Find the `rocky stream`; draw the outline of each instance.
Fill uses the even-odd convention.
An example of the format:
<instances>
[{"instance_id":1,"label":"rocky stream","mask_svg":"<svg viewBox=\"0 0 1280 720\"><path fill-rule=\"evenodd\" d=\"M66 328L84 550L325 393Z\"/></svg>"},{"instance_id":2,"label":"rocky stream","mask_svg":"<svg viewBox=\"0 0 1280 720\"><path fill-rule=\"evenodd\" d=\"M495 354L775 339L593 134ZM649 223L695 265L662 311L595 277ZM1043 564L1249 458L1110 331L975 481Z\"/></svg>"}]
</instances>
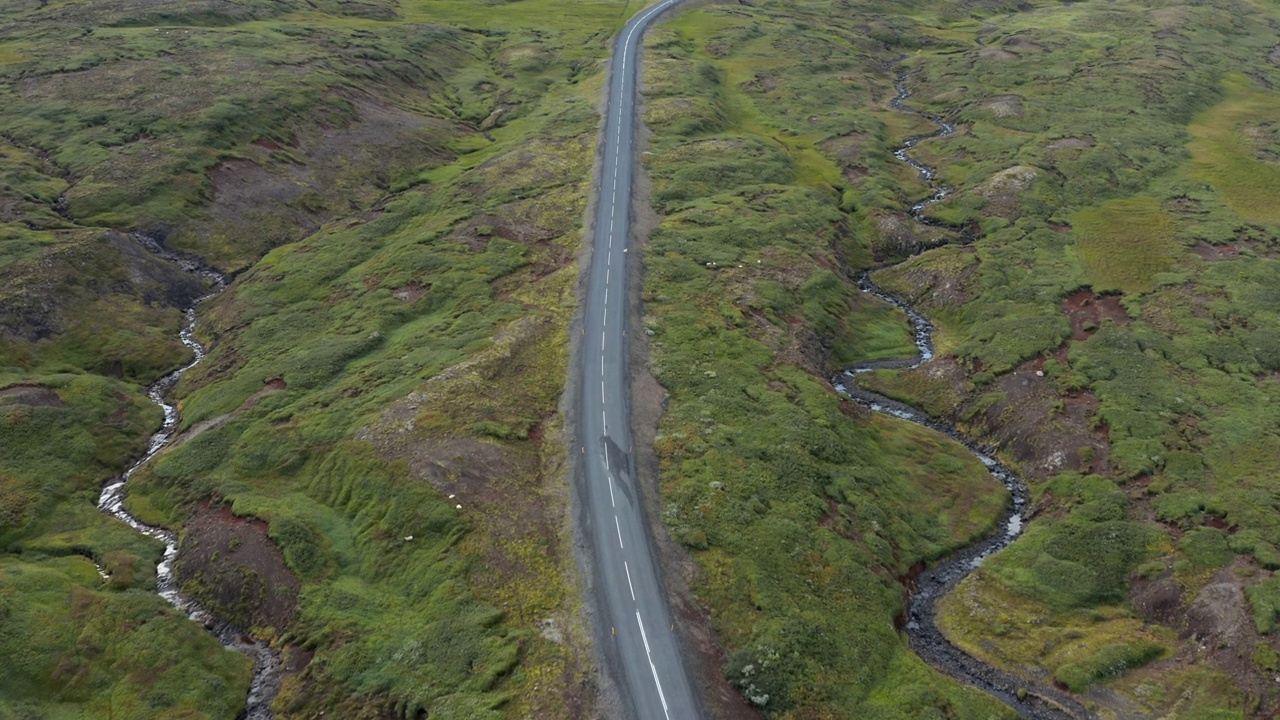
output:
<instances>
[{"instance_id":1,"label":"rocky stream","mask_svg":"<svg viewBox=\"0 0 1280 720\"><path fill-rule=\"evenodd\" d=\"M915 357L853 365L832 380L837 389L868 409L910 421L942 433L963 444L1011 494L1010 503L992 534L953 554L919 574L911 591L904 629L912 650L936 669L964 683L987 692L1030 720L1083 720L1091 716L1080 703L1055 687L1034 685L972 657L950 642L936 626L936 602L981 564L985 558L1009 545L1020 535L1028 519L1030 494L1025 482L994 456L994 450L959 432L955 427L905 404L859 387L858 374L885 368L915 369L933 358L933 325L905 299L896 296L876 285L870 276L881 267L862 272L857 279L859 288L903 310L912 325L918 353ZM903 105L910 96L905 72L895 82L897 95L890 105L898 111L917 115L939 126L937 131L908 139L893 153L898 159L916 169L922 181L932 188L930 196L910 206L910 216L917 222L936 226L940 224L924 215L925 208L946 198L952 189L938 183L936 171L910 156L909 151L921 142L953 135L955 127L941 118ZM961 230L961 242L971 242L973 235Z\"/></svg>"},{"instance_id":2,"label":"rocky stream","mask_svg":"<svg viewBox=\"0 0 1280 720\"><path fill-rule=\"evenodd\" d=\"M253 639L240 629L216 617L193 599L180 593L172 565L178 553L178 535L174 531L141 522L125 508L125 498L129 481L136 471L169 445L173 440L179 419L179 410L165 399L185 373L205 359L205 349L194 337L197 306L222 292L228 286L229 278L190 258L167 251L152 239L140 237L144 245L161 257L180 266L186 271L200 276L210 283L212 291L186 309L180 339L195 355L190 363L169 373L148 388L147 396L164 411L163 425L151 438L146 452L132 463L122 475L109 481L103 488L98 503L99 510L123 521L138 532L161 541L166 548L157 569L157 591L160 596L195 622L202 625L228 648L246 654L254 663L253 677L242 718L246 720L270 720L273 716L270 707L280 688L280 657L266 642ZM105 580L108 576L103 569L98 567Z\"/></svg>"}]
</instances>

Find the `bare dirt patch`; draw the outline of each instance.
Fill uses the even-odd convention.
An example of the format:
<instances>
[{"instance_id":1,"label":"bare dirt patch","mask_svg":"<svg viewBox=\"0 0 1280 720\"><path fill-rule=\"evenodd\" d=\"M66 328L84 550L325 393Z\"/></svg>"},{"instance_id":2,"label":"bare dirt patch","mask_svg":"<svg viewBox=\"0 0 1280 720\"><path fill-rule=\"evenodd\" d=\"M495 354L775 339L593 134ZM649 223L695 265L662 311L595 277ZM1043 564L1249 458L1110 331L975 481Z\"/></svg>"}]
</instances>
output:
<instances>
[{"instance_id":1,"label":"bare dirt patch","mask_svg":"<svg viewBox=\"0 0 1280 720\"><path fill-rule=\"evenodd\" d=\"M984 47L977 53L977 57L983 60L1006 61L1010 61L1020 59L1019 55L1004 49L996 47Z\"/></svg>"},{"instance_id":2,"label":"bare dirt patch","mask_svg":"<svg viewBox=\"0 0 1280 720\"><path fill-rule=\"evenodd\" d=\"M1207 261L1215 261L1225 259L1234 258L1239 255L1239 251L1234 245L1212 245L1200 239L1195 245L1191 247L1191 251L1196 255Z\"/></svg>"},{"instance_id":3,"label":"bare dirt patch","mask_svg":"<svg viewBox=\"0 0 1280 720\"><path fill-rule=\"evenodd\" d=\"M272 628L277 636L287 628L295 616L300 588L300 582L289 569L280 550L269 537L267 523L257 519L237 516L225 505L202 504L184 527L184 534L174 566L175 576L185 592L190 594L216 615L242 628Z\"/></svg>"},{"instance_id":4,"label":"bare dirt patch","mask_svg":"<svg viewBox=\"0 0 1280 720\"><path fill-rule=\"evenodd\" d=\"M996 118L1020 118L1024 114L1022 97L1010 94L990 97L981 102L981 107L993 113Z\"/></svg>"},{"instance_id":5,"label":"bare dirt patch","mask_svg":"<svg viewBox=\"0 0 1280 720\"><path fill-rule=\"evenodd\" d=\"M1201 641L1218 649L1239 648L1244 646L1251 651L1254 647L1252 641L1257 634L1249 613L1242 580L1229 569L1224 569L1214 576L1197 594L1186 611L1184 635Z\"/></svg>"},{"instance_id":6,"label":"bare dirt patch","mask_svg":"<svg viewBox=\"0 0 1280 720\"><path fill-rule=\"evenodd\" d=\"M1186 592L1168 573L1153 580L1137 578L1132 582L1130 596L1134 608L1147 620L1162 623L1178 631L1185 642L1180 645L1176 655L1159 664L1190 667L1209 664L1231 677L1237 689L1257 702L1256 712L1250 717L1274 718L1280 710L1280 698L1275 695L1275 672L1260 669L1253 656L1261 649L1280 650L1278 639L1260 634L1253 621L1246 593L1248 586L1268 575L1249 559L1238 556L1230 565L1218 571L1193 594Z\"/></svg>"},{"instance_id":7,"label":"bare dirt patch","mask_svg":"<svg viewBox=\"0 0 1280 720\"><path fill-rule=\"evenodd\" d=\"M1012 218L1021 214L1021 197L1041 174L1040 170L1034 167L1023 165L1018 165L998 172L978 187L977 192L988 200L988 205L983 210L987 213Z\"/></svg>"},{"instance_id":8,"label":"bare dirt patch","mask_svg":"<svg viewBox=\"0 0 1280 720\"><path fill-rule=\"evenodd\" d=\"M1182 614L1183 590L1181 586L1169 577L1162 577L1155 579L1135 578L1131 584L1130 601L1132 606L1145 621L1173 626L1177 623Z\"/></svg>"},{"instance_id":9,"label":"bare dirt patch","mask_svg":"<svg viewBox=\"0 0 1280 720\"><path fill-rule=\"evenodd\" d=\"M1265 122L1261 123L1247 123L1239 126L1238 132L1256 159L1263 162L1272 163L1280 162L1280 123L1274 122Z\"/></svg>"},{"instance_id":10,"label":"bare dirt patch","mask_svg":"<svg viewBox=\"0 0 1280 720\"><path fill-rule=\"evenodd\" d=\"M1010 454L1029 478L1046 479L1062 472L1073 471L1103 473L1107 471L1109 447L1106 434L1092 428L1092 419L1099 406L1097 398L1088 392L1062 398L1053 381L1043 375L1044 358L1038 358L999 378L991 389L1003 397L992 404L974 420L985 426L983 434L994 440Z\"/></svg>"},{"instance_id":11,"label":"bare dirt patch","mask_svg":"<svg viewBox=\"0 0 1280 720\"><path fill-rule=\"evenodd\" d=\"M530 465L534 458L520 454L500 444L467 437L421 439L407 446L404 457L409 463L411 474L418 479L425 480L456 504L486 506L504 502L510 498L495 481L527 474L532 470L536 475L536 467ZM533 503L519 503L528 510L520 512L526 519L532 520Z\"/></svg>"},{"instance_id":12,"label":"bare dirt patch","mask_svg":"<svg viewBox=\"0 0 1280 720\"><path fill-rule=\"evenodd\" d=\"M847 180L851 183L856 183L863 178L870 175L866 165L870 150L867 145L869 137L866 133L859 133L855 132L832 138L823 142L820 147L824 154L834 159L841 168Z\"/></svg>"},{"instance_id":13,"label":"bare dirt patch","mask_svg":"<svg viewBox=\"0 0 1280 720\"><path fill-rule=\"evenodd\" d=\"M558 544L559 514L549 510L553 505L538 497L537 480L541 475L540 460L532 447L517 448L507 444L466 437L418 439L401 447L398 455L407 461L413 478L428 482L460 510L485 518L484 540L479 545L489 571L488 582L496 584L523 580L544 582L543 567L526 556L529 545L536 546L544 553ZM482 576L474 582L486 583Z\"/></svg>"},{"instance_id":14,"label":"bare dirt patch","mask_svg":"<svg viewBox=\"0 0 1280 720\"><path fill-rule=\"evenodd\" d=\"M743 84L744 89L748 89L763 94L774 92L784 84L785 80L781 73L771 72L757 72L753 79Z\"/></svg>"},{"instance_id":15,"label":"bare dirt patch","mask_svg":"<svg viewBox=\"0 0 1280 720\"><path fill-rule=\"evenodd\" d=\"M235 159L226 161L209 170L208 177L213 186L214 203L217 208L246 207L259 203L274 205L287 205L306 191L306 183L311 180L310 173L299 167L294 167L294 172L283 175L273 174L256 161ZM296 210L292 215L301 223L314 223L313 219ZM261 145L255 145L260 149L267 149Z\"/></svg>"},{"instance_id":16,"label":"bare dirt patch","mask_svg":"<svg viewBox=\"0 0 1280 720\"><path fill-rule=\"evenodd\" d=\"M244 401L239 409L244 410L254 407L263 397L283 391L287 389L287 383L281 378L277 377L269 379L265 382L263 388L251 395Z\"/></svg>"},{"instance_id":17,"label":"bare dirt patch","mask_svg":"<svg viewBox=\"0 0 1280 720\"><path fill-rule=\"evenodd\" d=\"M406 304L413 304L423 297L431 289L431 283L411 283L392 290L392 296L399 301Z\"/></svg>"},{"instance_id":18,"label":"bare dirt patch","mask_svg":"<svg viewBox=\"0 0 1280 720\"><path fill-rule=\"evenodd\" d=\"M1251 232L1252 228L1238 228L1232 242L1214 245L1203 244L1207 246L1202 248L1200 242L1191 248L1192 252L1208 260L1229 260L1241 255L1245 255L1261 258L1273 258L1280 257L1280 249L1277 249L1277 239L1267 236Z\"/></svg>"},{"instance_id":19,"label":"bare dirt patch","mask_svg":"<svg viewBox=\"0 0 1280 720\"><path fill-rule=\"evenodd\" d=\"M1071 136L1057 139L1050 142L1046 145L1046 149L1051 152L1055 152L1067 150L1077 150L1090 148L1096 146L1096 141L1092 138L1087 136L1079 137L1069 137Z\"/></svg>"},{"instance_id":20,"label":"bare dirt patch","mask_svg":"<svg viewBox=\"0 0 1280 720\"><path fill-rule=\"evenodd\" d=\"M967 97L968 91L968 86L960 85L934 95L929 101L933 104L955 104L961 102Z\"/></svg>"},{"instance_id":21,"label":"bare dirt patch","mask_svg":"<svg viewBox=\"0 0 1280 720\"><path fill-rule=\"evenodd\" d=\"M917 262L905 263L885 272L897 274L909 289L907 293L909 299L927 313L938 308L961 308L973 298L972 288L977 279L980 262L972 249L968 247L955 263L928 264Z\"/></svg>"},{"instance_id":22,"label":"bare dirt patch","mask_svg":"<svg viewBox=\"0 0 1280 720\"><path fill-rule=\"evenodd\" d=\"M0 389L0 404L17 404L36 407L61 407L65 404L53 389L31 384L17 384Z\"/></svg>"},{"instance_id":23,"label":"bare dirt patch","mask_svg":"<svg viewBox=\"0 0 1280 720\"><path fill-rule=\"evenodd\" d=\"M541 227L521 218L515 217L504 213L503 215L480 215L458 225L446 236L447 240L464 243L474 252L482 252L492 238L496 237L524 245L529 245L548 242L559 235L554 229Z\"/></svg>"},{"instance_id":24,"label":"bare dirt patch","mask_svg":"<svg viewBox=\"0 0 1280 720\"><path fill-rule=\"evenodd\" d=\"M1024 31L1010 37L1004 44L1005 48L1011 49L1020 55L1024 54L1028 51L1035 51L1043 49L1041 45L1030 35L1030 31Z\"/></svg>"},{"instance_id":25,"label":"bare dirt patch","mask_svg":"<svg viewBox=\"0 0 1280 720\"><path fill-rule=\"evenodd\" d=\"M1115 295L1098 296L1090 289L1083 289L1068 295L1062 302L1061 306L1072 327L1072 341L1084 340L1093 335L1105 320L1110 320L1123 326L1130 320L1121 302L1121 296Z\"/></svg>"},{"instance_id":26,"label":"bare dirt patch","mask_svg":"<svg viewBox=\"0 0 1280 720\"><path fill-rule=\"evenodd\" d=\"M1153 8L1146 13L1151 22L1162 31L1176 29L1185 26L1187 22L1187 13L1185 7L1166 7L1162 8Z\"/></svg>"}]
</instances>

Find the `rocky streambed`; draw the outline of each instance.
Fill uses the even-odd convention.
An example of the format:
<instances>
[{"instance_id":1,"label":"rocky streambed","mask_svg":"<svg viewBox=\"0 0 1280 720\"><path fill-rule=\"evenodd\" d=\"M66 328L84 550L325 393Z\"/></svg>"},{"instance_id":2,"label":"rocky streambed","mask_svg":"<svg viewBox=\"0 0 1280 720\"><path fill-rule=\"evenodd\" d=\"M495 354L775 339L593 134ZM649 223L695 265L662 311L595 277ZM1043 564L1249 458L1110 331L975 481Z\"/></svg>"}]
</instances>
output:
<instances>
[{"instance_id":1,"label":"rocky streambed","mask_svg":"<svg viewBox=\"0 0 1280 720\"><path fill-rule=\"evenodd\" d=\"M1091 716L1079 702L1053 687L1036 686L970 656L947 640L935 623L936 602L972 572L987 557L1012 543L1021 533L1028 519L1030 494L1025 482L994 456L994 450L961 433L956 427L909 406L858 386L857 375L876 369L895 368L914 369L933 358L933 325L907 301L874 284L871 271L863 272L857 279L859 288L903 310L912 324L918 353L915 357L853 365L832 380L837 389L868 409L916 423L942 433L965 445L987 468L994 479L1007 487L1012 499L993 534L955 553L918 575L910 596L904 628L912 650L932 666L955 679L985 691L1031 720L1082 720ZM935 226L939 223L923 215L926 208L950 195L952 189L938 183L936 171L913 158L908 152L920 142L953 134L956 127L939 117L911 109L904 104L909 96L906 74L899 74L895 83L897 94L891 104L895 110L920 116L939 126L935 132L907 139L893 155L917 170L921 179L933 189L929 196L909 207L913 221ZM962 242L971 241L972 235L961 231Z\"/></svg>"},{"instance_id":2,"label":"rocky streambed","mask_svg":"<svg viewBox=\"0 0 1280 720\"><path fill-rule=\"evenodd\" d=\"M242 718L246 720L270 720L273 716L270 707L280 688L280 657L266 642L252 639L240 629L216 617L194 600L181 594L174 576L173 564L178 552L178 535L172 530L143 523L126 510L124 503L129 481L136 471L172 443L180 412L165 399L185 373L200 363L205 357L205 348L195 339L196 311L199 304L221 293L228 284L228 278L190 258L166 251L149 238L139 238L150 250L187 271L202 277L211 284L212 291L187 308L179 339L194 353L194 359L186 365L171 372L148 388L147 396L164 411L163 425L151 438L147 451L132 463L122 475L110 481L103 487L98 503L99 510L121 520L140 533L159 540L165 544L164 556L157 567L157 592L164 599L202 625L228 648L244 653L254 662L253 678ZM105 572L100 566L99 571L106 578Z\"/></svg>"}]
</instances>

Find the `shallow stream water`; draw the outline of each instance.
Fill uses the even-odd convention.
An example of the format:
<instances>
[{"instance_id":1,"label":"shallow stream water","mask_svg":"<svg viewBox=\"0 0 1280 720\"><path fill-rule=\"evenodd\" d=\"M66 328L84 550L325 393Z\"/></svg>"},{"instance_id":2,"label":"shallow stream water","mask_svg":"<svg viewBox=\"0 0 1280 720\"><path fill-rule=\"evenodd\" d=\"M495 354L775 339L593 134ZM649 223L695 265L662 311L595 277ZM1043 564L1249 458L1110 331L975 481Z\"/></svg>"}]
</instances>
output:
<instances>
[{"instance_id":1,"label":"shallow stream water","mask_svg":"<svg viewBox=\"0 0 1280 720\"><path fill-rule=\"evenodd\" d=\"M129 481L136 471L172 442L179 417L178 409L165 399L184 374L205 359L205 349L194 337L196 310L200 303L221 293L229 283L226 277L190 259L166 251L148 238L139 238L149 249L187 271L201 276L212 283L212 292L196 301L186 312L180 339L195 355L191 362L160 379L147 390L148 397L164 411L163 426L151 437L147 451L132 463L124 474L110 481L103 487L98 503L100 510L124 522L137 531L165 543L164 555L157 567L157 593L193 621L202 625L228 648L244 653L254 662L254 672L243 718L247 720L272 720L270 706L280 688L280 662L278 654L265 642L254 640L234 626L219 619L192 599L180 594L173 571L173 563L178 551L178 537L173 531L141 522L126 510L124 503ZM98 571L106 581L109 577L100 566Z\"/></svg>"},{"instance_id":2,"label":"shallow stream water","mask_svg":"<svg viewBox=\"0 0 1280 720\"><path fill-rule=\"evenodd\" d=\"M868 409L919 424L952 437L966 447L1010 493L1011 500L993 533L918 574L910 594L904 629L912 649L924 660L947 675L989 693L1030 720L1079 720L1090 716L1080 704L1066 694L1051 687L1033 686L970 656L948 641L935 624L936 602L981 564L984 559L1013 542L1021 533L1027 521L1030 495L1025 482L994 457L994 451L959 432L954 426L927 415L912 407L859 387L855 376L872 370L888 368L914 369L933 358L933 325L907 301L875 285L868 270L856 278L859 288L903 310L911 323L918 352L917 357L866 363L850 367L833 379L834 387ZM938 225L922 214L927 207L946 198L952 190L936 183L936 171L913 158L908 152L922 141L950 136L956 129L941 118L905 107L904 103L910 95L906 85L907 75L901 74L894 83L898 93L891 105L897 111L919 115L939 126L935 132L906 140L893 155L917 170L922 181L933 188L930 196L912 205L909 212L917 222ZM1017 697L1021 688L1024 698Z\"/></svg>"}]
</instances>

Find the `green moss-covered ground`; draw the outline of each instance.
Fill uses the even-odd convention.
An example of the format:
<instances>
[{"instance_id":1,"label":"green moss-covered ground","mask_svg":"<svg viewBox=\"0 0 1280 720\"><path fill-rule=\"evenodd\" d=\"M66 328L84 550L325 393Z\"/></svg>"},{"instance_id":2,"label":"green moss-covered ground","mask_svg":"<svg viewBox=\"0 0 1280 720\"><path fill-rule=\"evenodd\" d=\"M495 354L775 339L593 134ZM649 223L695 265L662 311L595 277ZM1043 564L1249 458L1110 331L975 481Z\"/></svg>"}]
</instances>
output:
<instances>
[{"instance_id":1,"label":"green moss-covered ground","mask_svg":"<svg viewBox=\"0 0 1280 720\"><path fill-rule=\"evenodd\" d=\"M1254 717L1273 712L1277 700L1265 662L1251 660L1258 647L1274 647L1267 623L1235 623L1258 611L1276 561L1271 479L1277 470L1271 405L1274 389L1270 339L1276 333L1274 248L1278 238L1267 181L1276 168L1270 141L1276 69L1263 28L1272 21L1272 9L1256 5L1080 5L1038 4L1015 13L997 8L908 13L924 39L905 61L914 104L958 123L955 137L922 144L916 154L957 190L929 213L948 222L977 222L983 231L971 249L936 250L876 276L939 324L943 360L919 370L871 381L994 439L1034 477L1039 517L1022 539L992 560L944 604L942 622L961 645L988 660L1041 681L1055 680L1086 696L1103 718L1141 711L1164 717ZM1105 439L1107 453L1059 460L1016 434ZM1087 298L1083 324L1069 317L1065 307L1082 287L1112 298ZM1042 393L1053 398L1039 418L1018 403ZM1034 169L1030 180L1017 186L1003 173L1014 167ZM1087 407L1090 423L1073 428L1060 418ZM1085 471L1056 476L1054 462ZM964 369L959 379L940 371L948 366Z\"/></svg>"},{"instance_id":2,"label":"green moss-covered ground","mask_svg":"<svg viewBox=\"0 0 1280 720\"><path fill-rule=\"evenodd\" d=\"M819 5L691 10L650 33L646 56L645 119L654 136L646 160L660 221L645 248L645 321L652 371L671 397L657 440L666 524L702 569L694 591L707 608L728 657L725 673L749 701L775 717L1005 717L1009 712L977 691L963 689L922 664L896 635L894 618L903 608L901 577L916 563L936 558L988 532L1006 500L1005 492L967 451L945 437L864 412L832 392L822 373L855 360L908 355L914 349L902 317L859 294L848 273L872 262L873 248L851 208L863 197L819 146L833 137L862 133L857 149L872 156L887 151L893 133L876 101L891 89L891 77L879 70L880 49L853 28L865 15L817 24ZM840 102L825 97L836 84L843 89Z\"/></svg>"},{"instance_id":3,"label":"green moss-covered ground","mask_svg":"<svg viewBox=\"0 0 1280 720\"><path fill-rule=\"evenodd\" d=\"M848 271L896 258L939 232L914 226L902 209L929 192L890 152L900 140L935 128L888 107L895 73L906 70L911 104L957 124L955 136L924 142L912 152L955 191L927 211L935 220L976 230L975 244L934 249L875 275L877 283L914 302L938 327L939 360L915 372L887 371L864 381L993 441L1032 478L1038 513L1026 535L944 601L942 623L962 648L1036 682L1065 684L1104 718L1137 711L1176 718L1267 716L1278 700L1269 681L1275 556L1273 379L1277 229L1271 216L1275 151L1271 8L1249 3L1223 5L1051 3L763 4L687 12L652 37L646 119L656 136L648 164L661 221L646 252L646 309L654 372L672 396L659 447L668 524L704 570L697 588L731 657L726 673L774 717L881 716L867 704L919 681L909 674L880 674L900 649L888 626L902 589L891 578L963 541L965 528L914 519L923 492L981 497L980 472L958 487L943 466L946 445L903 423L841 416L815 376L852 360L911 355L901 318L855 295ZM925 706L904 716L982 717L943 682L926 682ZM820 580L844 571L834 559L854 558L860 570L837 592ZM992 508L976 502L963 512L976 519Z\"/></svg>"},{"instance_id":4,"label":"green moss-covered ground","mask_svg":"<svg viewBox=\"0 0 1280 720\"><path fill-rule=\"evenodd\" d=\"M437 1L294 4L259 0L241 3L7 3L0 17L0 250L0 441L0 654L13 661L0 685L0 717L236 717L247 696L249 665L154 596L154 566L162 548L95 510L98 487L140 453L160 418L144 387L190 357L177 339L183 308L209 287L146 249L152 240L238 275L232 289L202 307L198 332L211 355L175 390L184 415L176 443L134 478L128 507L140 517L181 530L189 515L222 505L263 522L301 588L287 625L253 628L282 647L293 666L275 708L279 716L567 717L590 710L589 651L578 615L557 404L565 375L577 252L591 173L602 68L612 34L640 4L532 1L495 8ZM233 621L261 617L211 586L198 570L189 588ZM89 559L111 572L103 583Z\"/></svg>"}]
</instances>

